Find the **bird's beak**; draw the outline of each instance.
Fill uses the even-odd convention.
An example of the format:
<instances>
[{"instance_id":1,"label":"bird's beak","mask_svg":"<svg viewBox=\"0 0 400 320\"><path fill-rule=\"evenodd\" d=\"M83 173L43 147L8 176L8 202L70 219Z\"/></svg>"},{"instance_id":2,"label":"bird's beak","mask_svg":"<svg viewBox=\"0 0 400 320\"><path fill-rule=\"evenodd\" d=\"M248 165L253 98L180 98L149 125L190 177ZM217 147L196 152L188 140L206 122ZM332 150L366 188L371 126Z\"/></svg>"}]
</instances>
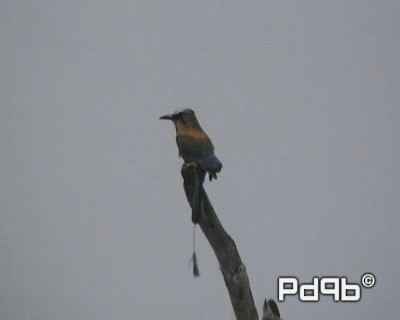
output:
<instances>
[{"instance_id":1,"label":"bird's beak","mask_svg":"<svg viewBox=\"0 0 400 320\"><path fill-rule=\"evenodd\" d=\"M163 116L162 116L158 119L165 120L173 120L173 115L172 114L168 114Z\"/></svg>"}]
</instances>

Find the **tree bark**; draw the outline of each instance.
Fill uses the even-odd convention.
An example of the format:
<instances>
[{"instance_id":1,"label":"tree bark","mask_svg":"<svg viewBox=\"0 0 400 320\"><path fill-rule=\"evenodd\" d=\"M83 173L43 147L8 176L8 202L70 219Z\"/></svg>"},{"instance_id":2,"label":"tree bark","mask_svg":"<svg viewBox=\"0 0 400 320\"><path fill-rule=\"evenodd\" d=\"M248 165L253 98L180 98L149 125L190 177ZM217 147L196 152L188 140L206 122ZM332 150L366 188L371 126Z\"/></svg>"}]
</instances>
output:
<instances>
[{"instance_id":1,"label":"tree bark","mask_svg":"<svg viewBox=\"0 0 400 320\"><path fill-rule=\"evenodd\" d=\"M200 199L195 199L195 202L200 201L200 218L199 225L211 245L218 260L223 277L230 296L231 303L237 320L250 320L259 319L250 288L249 279L244 265L242 262L234 241L224 229L219 220L215 212L201 183ZM184 188L189 204L192 206L196 178L200 178L202 183L204 181L205 173L200 167L187 165L183 164L181 172L184 182Z\"/></svg>"}]
</instances>

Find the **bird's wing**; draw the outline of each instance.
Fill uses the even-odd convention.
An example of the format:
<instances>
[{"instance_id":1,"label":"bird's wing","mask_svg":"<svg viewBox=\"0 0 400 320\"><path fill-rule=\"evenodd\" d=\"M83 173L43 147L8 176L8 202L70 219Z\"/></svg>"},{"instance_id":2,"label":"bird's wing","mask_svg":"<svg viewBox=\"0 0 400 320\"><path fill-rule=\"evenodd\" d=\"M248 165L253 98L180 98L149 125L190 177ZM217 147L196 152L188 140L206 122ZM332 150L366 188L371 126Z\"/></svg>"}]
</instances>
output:
<instances>
[{"instance_id":1,"label":"bird's wing","mask_svg":"<svg viewBox=\"0 0 400 320\"><path fill-rule=\"evenodd\" d=\"M222 166L221 162L217 158L214 154L214 148L209 138L207 137L203 139L197 139L193 137L185 135L177 135L177 141L178 147L182 156L186 156L193 159L200 164L203 169L207 171L218 172L221 170Z\"/></svg>"},{"instance_id":2,"label":"bird's wing","mask_svg":"<svg viewBox=\"0 0 400 320\"><path fill-rule=\"evenodd\" d=\"M206 156L198 161L201 167L206 170L206 171L215 173L216 172L220 172L222 168L222 164L219 160L215 155L214 153L211 154ZM216 178L216 175L213 175L214 178Z\"/></svg>"},{"instance_id":3,"label":"bird's wing","mask_svg":"<svg viewBox=\"0 0 400 320\"><path fill-rule=\"evenodd\" d=\"M177 138L177 143L179 150L182 154L186 155L195 159L197 159L206 155L212 154L214 149L210 140L205 138L201 139L195 138L191 136L187 135L177 135L176 140Z\"/></svg>"}]
</instances>

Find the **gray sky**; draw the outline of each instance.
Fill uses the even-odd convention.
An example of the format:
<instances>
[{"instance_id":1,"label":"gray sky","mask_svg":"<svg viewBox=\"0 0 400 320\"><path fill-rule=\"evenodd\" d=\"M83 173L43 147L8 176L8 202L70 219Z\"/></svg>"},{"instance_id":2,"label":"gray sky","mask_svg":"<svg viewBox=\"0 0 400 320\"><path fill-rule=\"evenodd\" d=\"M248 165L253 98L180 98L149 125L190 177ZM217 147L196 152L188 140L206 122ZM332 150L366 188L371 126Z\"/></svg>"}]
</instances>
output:
<instances>
[{"instance_id":1,"label":"gray sky","mask_svg":"<svg viewBox=\"0 0 400 320\"><path fill-rule=\"evenodd\" d=\"M372 271L378 279L375 288L364 290L359 303L334 303L331 297L323 297L319 303L302 303L294 296L279 304L284 319L392 319L398 316L399 287L400 203L399 13L399 1L255 1L148 2L130 1L43 1L2 1L0 7L0 191L0 319L233 319L234 315L215 256L201 233L198 238L198 255L201 277L194 280L189 267L192 227L189 208L184 195L172 124L159 121L158 116L182 107L192 107L215 144L217 157L225 164L217 181L205 184L207 192L225 228L235 240L250 277L254 298L259 310L265 297L277 298L277 276L294 275L308 283L313 276L338 275L358 283L363 272Z\"/></svg>"}]
</instances>

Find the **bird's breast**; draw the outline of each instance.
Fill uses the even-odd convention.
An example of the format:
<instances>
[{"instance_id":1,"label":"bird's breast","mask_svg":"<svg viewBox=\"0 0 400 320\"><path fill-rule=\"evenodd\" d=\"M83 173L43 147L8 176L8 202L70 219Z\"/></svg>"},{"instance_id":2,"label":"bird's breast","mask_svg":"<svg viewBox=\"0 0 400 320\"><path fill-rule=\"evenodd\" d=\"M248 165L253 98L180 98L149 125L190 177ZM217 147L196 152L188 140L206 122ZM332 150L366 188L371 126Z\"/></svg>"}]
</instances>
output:
<instances>
[{"instance_id":1,"label":"bird's breast","mask_svg":"<svg viewBox=\"0 0 400 320\"><path fill-rule=\"evenodd\" d=\"M209 140L208 136L207 135L204 131L198 129L188 128L181 128L177 133L179 136L191 138L195 140L200 140L205 141Z\"/></svg>"},{"instance_id":2,"label":"bird's breast","mask_svg":"<svg viewBox=\"0 0 400 320\"><path fill-rule=\"evenodd\" d=\"M183 152L180 152L179 154L182 159L183 159L185 163L197 163L196 159L193 157Z\"/></svg>"}]
</instances>

